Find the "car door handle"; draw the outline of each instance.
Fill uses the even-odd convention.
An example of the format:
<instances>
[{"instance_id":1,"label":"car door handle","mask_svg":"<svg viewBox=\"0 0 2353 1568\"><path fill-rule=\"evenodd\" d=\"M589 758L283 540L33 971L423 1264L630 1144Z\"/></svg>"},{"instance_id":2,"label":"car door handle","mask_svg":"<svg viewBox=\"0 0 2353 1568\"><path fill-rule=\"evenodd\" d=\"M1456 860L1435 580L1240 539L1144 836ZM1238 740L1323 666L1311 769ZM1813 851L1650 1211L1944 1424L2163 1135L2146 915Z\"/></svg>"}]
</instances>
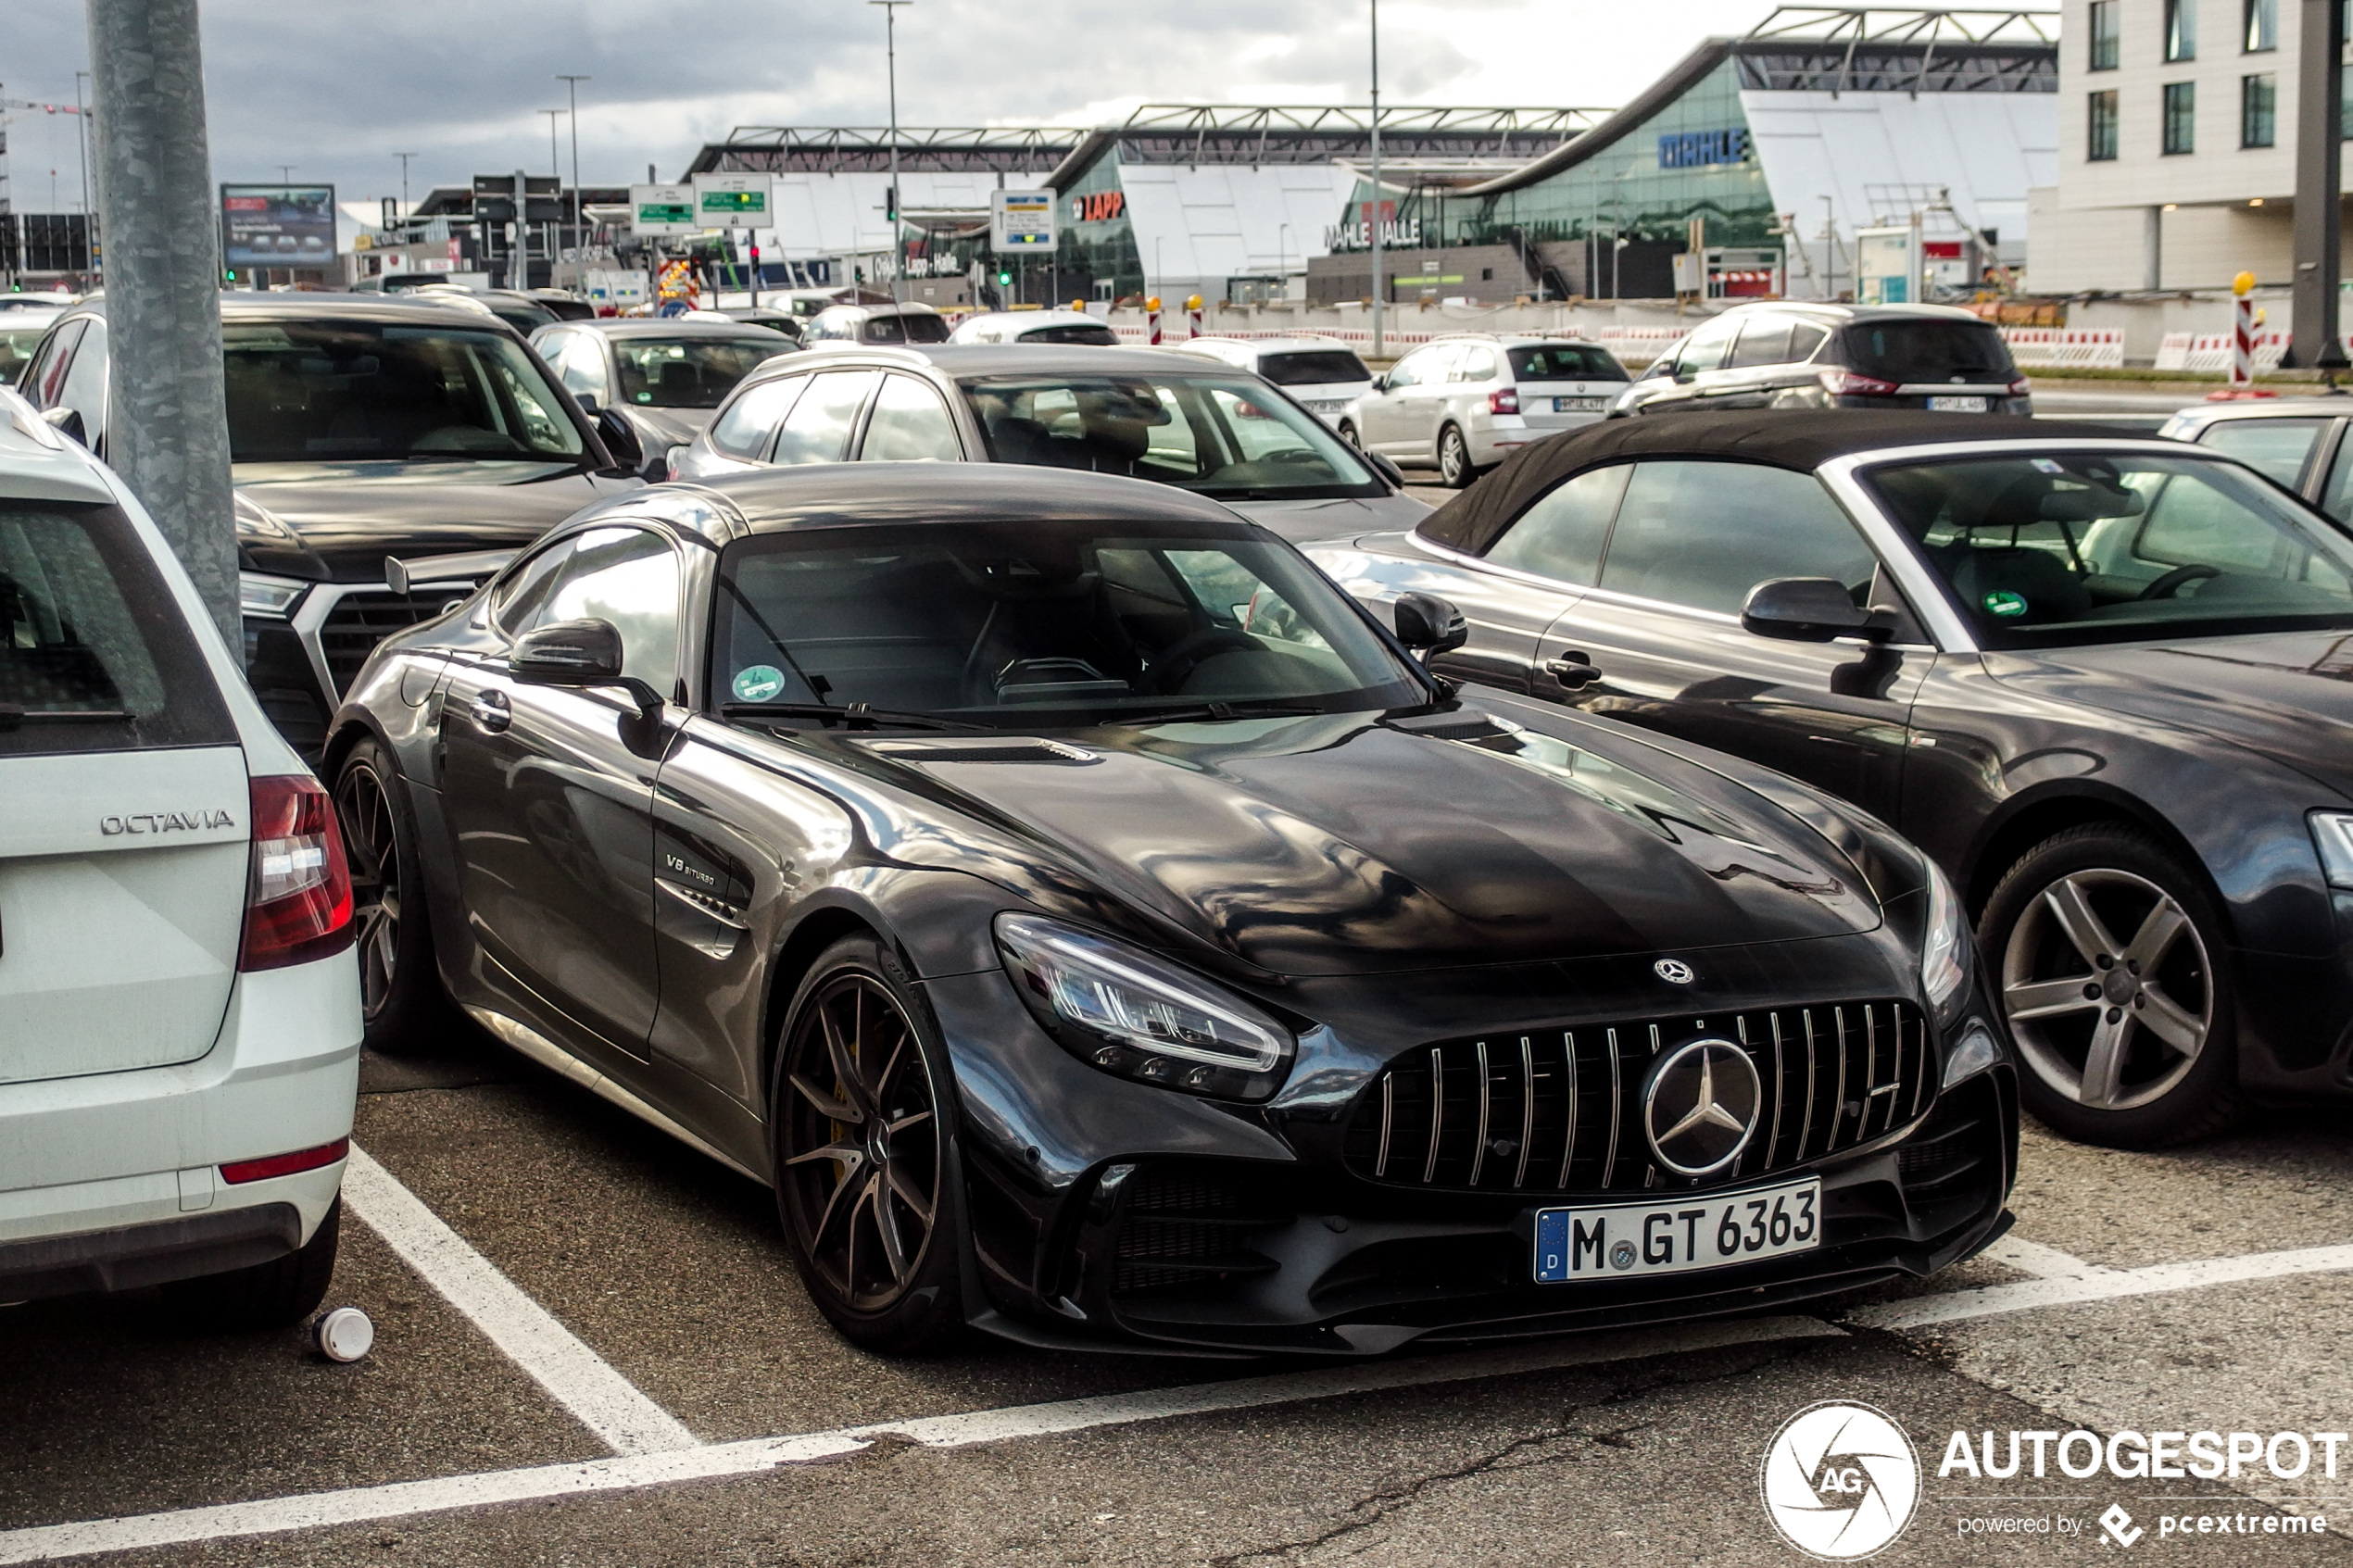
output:
<instances>
[{"instance_id":1,"label":"car door handle","mask_svg":"<svg viewBox=\"0 0 2353 1568\"><path fill-rule=\"evenodd\" d=\"M1601 677L1601 671L1588 660L1588 655L1571 650L1564 656L1545 661L1544 669L1565 688L1572 690L1579 689Z\"/></svg>"},{"instance_id":2,"label":"car door handle","mask_svg":"<svg viewBox=\"0 0 2353 1568\"><path fill-rule=\"evenodd\" d=\"M471 715L476 724L485 732L496 734L506 731L511 722L512 716L509 699L502 691L487 690L476 695L470 706Z\"/></svg>"}]
</instances>

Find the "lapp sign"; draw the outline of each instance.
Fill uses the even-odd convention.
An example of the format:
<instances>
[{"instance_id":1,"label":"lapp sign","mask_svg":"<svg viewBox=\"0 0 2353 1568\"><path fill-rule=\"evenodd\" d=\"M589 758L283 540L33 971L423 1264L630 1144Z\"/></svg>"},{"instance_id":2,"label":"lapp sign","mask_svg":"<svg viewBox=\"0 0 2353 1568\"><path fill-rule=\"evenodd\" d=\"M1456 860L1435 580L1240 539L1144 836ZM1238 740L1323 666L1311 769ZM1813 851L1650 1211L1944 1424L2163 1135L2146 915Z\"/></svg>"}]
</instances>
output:
<instances>
[{"instance_id":1,"label":"lapp sign","mask_svg":"<svg viewBox=\"0 0 2353 1568\"><path fill-rule=\"evenodd\" d=\"M1077 195L1075 199L1076 220L1079 221L1108 221L1123 217L1125 209L1125 194L1120 189Z\"/></svg>"},{"instance_id":2,"label":"lapp sign","mask_svg":"<svg viewBox=\"0 0 2353 1568\"><path fill-rule=\"evenodd\" d=\"M1749 133L1743 127L1660 135L1657 140L1657 161L1660 168L1674 169L1744 163L1749 159L1751 145Z\"/></svg>"}]
</instances>

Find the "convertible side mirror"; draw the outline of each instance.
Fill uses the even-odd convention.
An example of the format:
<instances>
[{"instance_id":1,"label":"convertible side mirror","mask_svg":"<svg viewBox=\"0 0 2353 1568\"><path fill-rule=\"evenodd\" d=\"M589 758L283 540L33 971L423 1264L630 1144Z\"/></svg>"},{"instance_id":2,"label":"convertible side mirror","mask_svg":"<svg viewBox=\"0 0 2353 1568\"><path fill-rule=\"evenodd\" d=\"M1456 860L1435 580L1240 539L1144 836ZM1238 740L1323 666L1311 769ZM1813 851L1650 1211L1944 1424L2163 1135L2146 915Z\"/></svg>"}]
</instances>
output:
<instances>
[{"instance_id":1,"label":"convertible side mirror","mask_svg":"<svg viewBox=\"0 0 2353 1568\"><path fill-rule=\"evenodd\" d=\"M1893 630L1887 617L1856 605L1848 589L1834 580L1821 577L1785 577L1760 582L1751 591L1743 608L1742 625L1753 634L1778 639L1822 643L1846 635L1884 642Z\"/></svg>"},{"instance_id":2,"label":"convertible side mirror","mask_svg":"<svg viewBox=\"0 0 2353 1568\"><path fill-rule=\"evenodd\" d=\"M1469 636L1466 621L1459 608L1441 596L1413 591L1400 596L1394 606L1393 621L1399 643L1421 657L1425 664L1437 656L1464 646Z\"/></svg>"}]
</instances>

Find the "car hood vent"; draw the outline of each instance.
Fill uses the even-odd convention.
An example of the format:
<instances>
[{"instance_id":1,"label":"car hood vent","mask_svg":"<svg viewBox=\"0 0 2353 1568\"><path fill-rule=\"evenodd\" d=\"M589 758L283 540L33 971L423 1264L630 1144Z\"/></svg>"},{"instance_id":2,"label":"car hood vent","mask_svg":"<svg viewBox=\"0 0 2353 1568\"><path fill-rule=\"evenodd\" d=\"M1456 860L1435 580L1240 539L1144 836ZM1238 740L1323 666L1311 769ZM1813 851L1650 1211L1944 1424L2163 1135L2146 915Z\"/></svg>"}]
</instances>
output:
<instances>
[{"instance_id":1,"label":"car hood vent","mask_svg":"<svg viewBox=\"0 0 2353 1568\"><path fill-rule=\"evenodd\" d=\"M989 763L1026 763L1070 766L1095 764L1102 760L1101 755L1076 746L1043 738L976 738L970 740L944 738L940 739L872 741L860 743L875 753L904 762L925 764L946 762Z\"/></svg>"},{"instance_id":2,"label":"car hood vent","mask_svg":"<svg viewBox=\"0 0 2353 1568\"><path fill-rule=\"evenodd\" d=\"M1406 733L1446 740L1477 741L1519 733L1521 726L1481 711L1463 710L1387 721L1389 727Z\"/></svg>"}]
</instances>

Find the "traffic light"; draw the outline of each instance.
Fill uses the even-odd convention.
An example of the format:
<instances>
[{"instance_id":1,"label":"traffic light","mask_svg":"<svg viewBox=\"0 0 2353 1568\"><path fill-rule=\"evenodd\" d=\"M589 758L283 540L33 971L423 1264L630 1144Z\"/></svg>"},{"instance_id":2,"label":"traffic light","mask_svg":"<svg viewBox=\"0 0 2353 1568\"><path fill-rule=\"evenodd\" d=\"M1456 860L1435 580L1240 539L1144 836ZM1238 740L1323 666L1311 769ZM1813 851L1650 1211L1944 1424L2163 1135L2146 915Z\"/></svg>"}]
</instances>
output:
<instances>
[{"instance_id":1,"label":"traffic light","mask_svg":"<svg viewBox=\"0 0 2353 1568\"><path fill-rule=\"evenodd\" d=\"M1009 286L1013 280L1013 273L1011 270L1000 268L997 274L997 282L1000 286Z\"/></svg>"},{"instance_id":2,"label":"traffic light","mask_svg":"<svg viewBox=\"0 0 2353 1568\"><path fill-rule=\"evenodd\" d=\"M895 222L899 216L899 194L896 186L886 187L886 215L887 220Z\"/></svg>"}]
</instances>

